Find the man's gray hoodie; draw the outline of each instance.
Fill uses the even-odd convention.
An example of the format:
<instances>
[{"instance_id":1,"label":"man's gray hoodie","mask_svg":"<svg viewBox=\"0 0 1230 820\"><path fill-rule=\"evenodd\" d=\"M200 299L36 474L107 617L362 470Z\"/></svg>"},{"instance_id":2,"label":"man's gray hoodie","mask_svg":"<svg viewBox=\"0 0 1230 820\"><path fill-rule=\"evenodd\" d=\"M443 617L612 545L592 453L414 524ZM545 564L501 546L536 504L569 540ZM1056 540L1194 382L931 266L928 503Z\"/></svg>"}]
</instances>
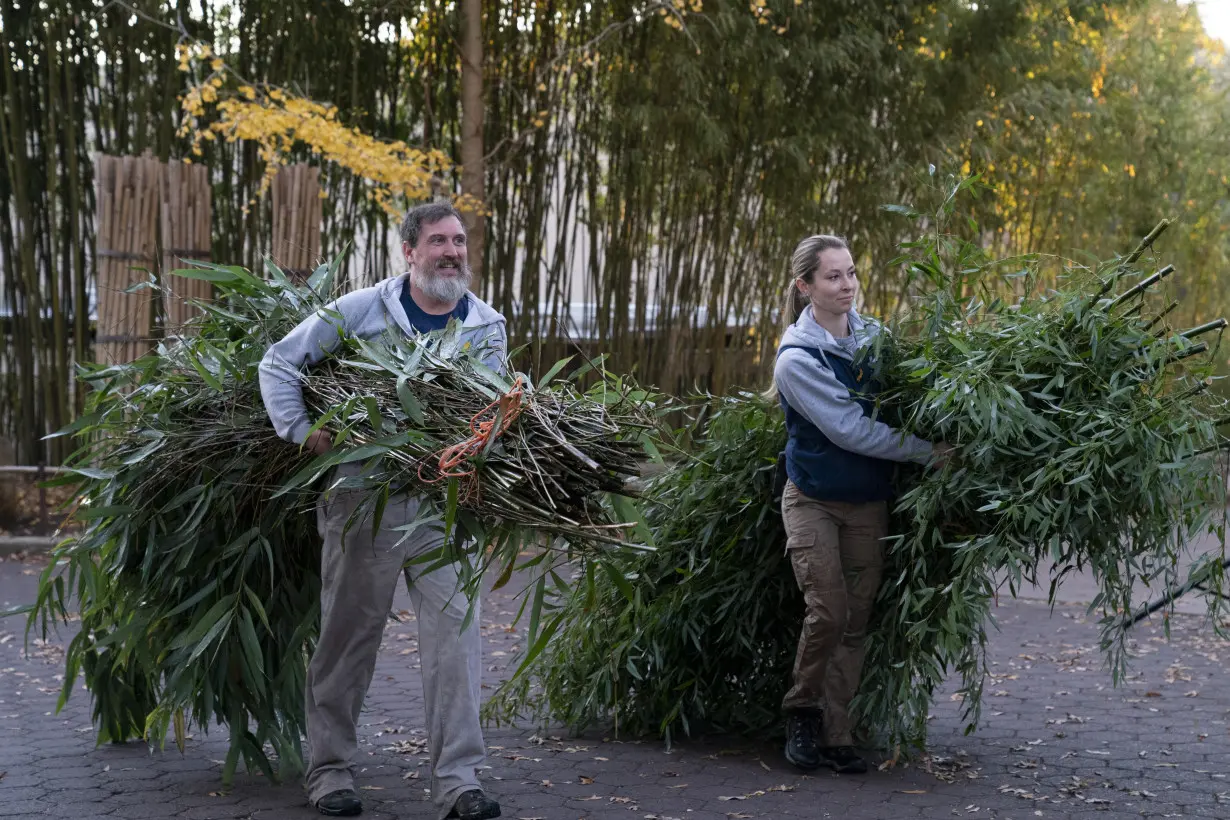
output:
<instances>
[{"instance_id":1,"label":"man's gray hoodie","mask_svg":"<svg viewBox=\"0 0 1230 820\"><path fill-rule=\"evenodd\" d=\"M791 349L778 353L774 371L776 387L788 404L816 427L832 442L843 449L869 457L891 461L927 463L933 449L930 443L912 435L907 435L865 415L846 387L839 381L830 367L825 367L805 350ZM834 337L813 319L812 308L809 304L795 323L786 330L778 349L794 345L819 349L825 357L839 357L852 362L853 356ZM881 328L874 320L864 319L852 310L848 313L850 329L859 349L869 345Z\"/></svg>"},{"instance_id":2,"label":"man's gray hoodie","mask_svg":"<svg viewBox=\"0 0 1230 820\"><path fill-rule=\"evenodd\" d=\"M414 334L399 298L409 273L384 280L376 285L346 294L302 322L267 351L259 366L260 389L266 410L279 436L297 444L303 443L312 425L304 403L300 379L304 369L318 363L339 346L342 340L338 330L350 338L372 339L392 328L400 329L407 337ZM472 294L467 292L468 312L462 327L462 339L470 343L475 350L483 350L483 362L498 372L504 371L507 342L506 323L504 317ZM329 315L325 311L337 312L341 318Z\"/></svg>"}]
</instances>

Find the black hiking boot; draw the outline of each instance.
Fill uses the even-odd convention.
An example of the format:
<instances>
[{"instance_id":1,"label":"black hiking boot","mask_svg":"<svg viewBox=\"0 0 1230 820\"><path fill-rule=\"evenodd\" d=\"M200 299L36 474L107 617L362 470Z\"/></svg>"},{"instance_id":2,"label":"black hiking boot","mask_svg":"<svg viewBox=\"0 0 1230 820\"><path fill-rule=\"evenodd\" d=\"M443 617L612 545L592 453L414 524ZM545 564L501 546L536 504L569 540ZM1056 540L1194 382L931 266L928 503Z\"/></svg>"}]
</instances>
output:
<instances>
[{"instance_id":1,"label":"black hiking boot","mask_svg":"<svg viewBox=\"0 0 1230 820\"><path fill-rule=\"evenodd\" d=\"M865 759L858 755L853 746L837 746L819 748L819 757L823 764L829 766L838 774L862 774L868 772L868 765Z\"/></svg>"},{"instance_id":2,"label":"black hiking boot","mask_svg":"<svg viewBox=\"0 0 1230 820\"><path fill-rule=\"evenodd\" d=\"M790 763L803 770L815 770L821 765L821 760L818 740L821 730L821 712L813 710L798 710L790 713L787 718L785 756Z\"/></svg>"},{"instance_id":3,"label":"black hiking boot","mask_svg":"<svg viewBox=\"0 0 1230 820\"><path fill-rule=\"evenodd\" d=\"M329 793L316 802L316 808L321 814L329 816L356 816L362 813L362 803L356 792L352 789L341 789Z\"/></svg>"},{"instance_id":4,"label":"black hiking boot","mask_svg":"<svg viewBox=\"0 0 1230 820\"><path fill-rule=\"evenodd\" d=\"M462 820L487 820L500 817L501 811L498 802L488 796L482 791L478 789L473 789L465 792L460 795L447 817Z\"/></svg>"}]
</instances>

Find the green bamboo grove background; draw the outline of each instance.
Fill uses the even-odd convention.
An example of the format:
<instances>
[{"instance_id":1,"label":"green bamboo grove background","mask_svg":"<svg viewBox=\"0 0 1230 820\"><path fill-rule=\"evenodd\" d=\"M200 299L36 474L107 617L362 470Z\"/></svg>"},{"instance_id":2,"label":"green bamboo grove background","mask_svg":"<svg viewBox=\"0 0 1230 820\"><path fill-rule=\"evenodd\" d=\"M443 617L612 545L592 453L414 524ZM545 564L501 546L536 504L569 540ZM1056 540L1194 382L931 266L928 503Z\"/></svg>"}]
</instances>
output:
<instances>
[{"instance_id":1,"label":"green bamboo grove background","mask_svg":"<svg viewBox=\"0 0 1230 820\"><path fill-rule=\"evenodd\" d=\"M908 306L909 280L892 263L912 227L883 205L926 201L938 174L981 174L989 190L968 209L981 242L998 254L1055 254L1054 276L1083 249L1102 256L1129 247L1163 217L1179 220L1163 242L1192 322L1225 313L1230 130L1224 48L1204 36L1194 9L1174 0L1005 0L996 3L836 0L689 0L682 2L323 0L19 2L0 4L0 256L0 434L13 440L19 462L60 461L69 442L40 438L70 421L82 402L71 369L92 350L88 302L96 277L93 154L183 158L190 146L176 134L187 76L176 69L175 46L185 38L207 43L241 76L336 105L345 123L371 135L442 150L462 162L462 47L467 22L481 9L483 180L487 209L478 291L509 317L514 342L528 344L523 367L553 362L579 334L589 349L610 352L612 365L673 393L762 383L791 248L806 233L845 233L863 269L866 307L886 315ZM197 159L211 169L213 214L212 260L257 269L272 235L269 202L244 213L265 172L253 144L212 142ZM349 286L364 285L401 269L386 215L362 195L366 183L323 163L322 254L353 247L344 267ZM590 332L568 321L578 310L593 316ZM442 182L445 192L461 192L459 173Z\"/></svg>"}]
</instances>

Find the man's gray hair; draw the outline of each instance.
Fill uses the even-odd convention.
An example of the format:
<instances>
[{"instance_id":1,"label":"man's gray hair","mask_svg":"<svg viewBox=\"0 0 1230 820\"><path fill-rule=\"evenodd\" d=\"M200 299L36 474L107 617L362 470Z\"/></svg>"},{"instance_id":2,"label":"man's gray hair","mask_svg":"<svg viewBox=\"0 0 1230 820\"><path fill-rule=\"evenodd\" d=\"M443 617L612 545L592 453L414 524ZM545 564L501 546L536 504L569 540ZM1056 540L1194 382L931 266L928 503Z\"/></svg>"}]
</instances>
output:
<instances>
[{"instance_id":1,"label":"man's gray hair","mask_svg":"<svg viewBox=\"0 0 1230 820\"><path fill-rule=\"evenodd\" d=\"M412 247L416 247L421 234L422 225L433 224L449 217L455 217L465 225L461 214L450 202L441 200L416 206L407 212L401 225L400 232L401 239Z\"/></svg>"}]
</instances>

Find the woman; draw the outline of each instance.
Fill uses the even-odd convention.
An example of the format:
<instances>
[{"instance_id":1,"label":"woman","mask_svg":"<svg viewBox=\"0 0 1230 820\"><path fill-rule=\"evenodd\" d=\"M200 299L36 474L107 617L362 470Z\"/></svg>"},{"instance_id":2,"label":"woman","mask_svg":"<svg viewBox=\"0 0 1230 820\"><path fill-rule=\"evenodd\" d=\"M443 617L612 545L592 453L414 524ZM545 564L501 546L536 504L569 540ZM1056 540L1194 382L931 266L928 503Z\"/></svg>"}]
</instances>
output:
<instances>
[{"instance_id":1,"label":"woman","mask_svg":"<svg viewBox=\"0 0 1230 820\"><path fill-rule=\"evenodd\" d=\"M782 702L787 716L786 758L804 770L826 765L841 773L865 773L868 764L853 749L849 703L858 689L868 620L880 580L883 559L881 539L887 535L893 462L943 463L953 449L945 443L933 444L891 428L873 417L875 386L866 349L880 328L873 321L860 317L853 307L858 288L856 269L846 242L837 236L815 235L800 242L792 257L792 280L783 309L783 323L790 323L781 336L773 379L787 419L788 441L785 455L787 480L781 503L789 556L805 600L806 615L796 654L792 686Z\"/></svg>"}]
</instances>

